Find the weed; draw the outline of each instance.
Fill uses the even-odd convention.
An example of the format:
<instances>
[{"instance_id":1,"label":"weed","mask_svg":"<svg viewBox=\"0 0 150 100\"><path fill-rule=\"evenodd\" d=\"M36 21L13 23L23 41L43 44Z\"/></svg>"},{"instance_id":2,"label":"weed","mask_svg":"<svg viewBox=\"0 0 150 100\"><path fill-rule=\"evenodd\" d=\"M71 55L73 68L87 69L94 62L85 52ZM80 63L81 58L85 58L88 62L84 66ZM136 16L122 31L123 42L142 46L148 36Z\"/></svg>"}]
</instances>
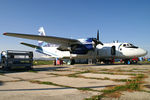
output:
<instances>
[{"instance_id":1,"label":"weed","mask_svg":"<svg viewBox=\"0 0 150 100\"><path fill-rule=\"evenodd\" d=\"M89 88L85 88L81 87L83 88L77 88L75 89L86 91L92 91L94 90Z\"/></svg>"},{"instance_id":2,"label":"weed","mask_svg":"<svg viewBox=\"0 0 150 100\"><path fill-rule=\"evenodd\" d=\"M32 70L27 71L29 72L38 73L38 71Z\"/></svg>"},{"instance_id":3,"label":"weed","mask_svg":"<svg viewBox=\"0 0 150 100\"><path fill-rule=\"evenodd\" d=\"M123 82L132 81L129 79L113 79L113 81L119 82Z\"/></svg>"},{"instance_id":4,"label":"weed","mask_svg":"<svg viewBox=\"0 0 150 100\"><path fill-rule=\"evenodd\" d=\"M106 77L104 77L104 80L110 80L110 78Z\"/></svg>"},{"instance_id":5,"label":"weed","mask_svg":"<svg viewBox=\"0 0 150 100\"><path fill-rule=\"evenodd\" d=\"M109 72L101 72L101 74L109 74L113 75L115 73Z\"/></svg>"},{"instance_id":6,"label":"weed","mask_svg":"<svg viewBox=\"0 0 150 100\"><path fill-rule=\"evenodd\" d=\"M53 63L52 59L51 61L47 60L49 61L43 60L34 60L33 63L33 65L52 65Z\"/></svg>"},{"instance_id":7,"label":"weed","mask_svg":"<svg viewBox=\"0 0 150 100\"><path fill-rule=\"evenodd\" d=\"M108 71L110 69L100 69L100 71Z\"/></svg>"},{"instance_id":8,"label":"weed","mask_svg":"<svg viewBox=\"0 0 150 100\"><path fill-rule=\"evenodd\" d=\"M57 84L52 82L42 81L32 80L29 82L34 83L40 84L51 85L63 87L69 88L73 88L84 91L96 91L98 90L94 90L89 88L84 87L86 88L82 87L81 88L79 87L80 88L74 87L63 85Z\"/></svg>"},{"instance_id":9,"label":"weed","mask_svg":"<svg viewBox=\"0 0 150 100\"><path fill-rule=\"evenodd\" d=\"M145 92L150 93L150 91L144 90L141 91Z\"/></svg>"},{"instance_id":10,"label":"weed","mask_svg":"<svg viewBox=\"0 0 150 100\"><path fill-rule=\"evenodd\" d=\"M76 74L69 74L68 77L78 77L78 75Z\"/></svg>"},{"instance_id":11,"label":"weed","mask_svg":"<svg viewBox=\"0 0 150 100\"><path fill-rule=\"evenodd\" d=\"M131 70L138 70L140 69L134 68Z\"/></svg>"},{"instance_id":12,"label":"weed","mask_svg":"<svg viewBox=\"0 0 150 100\"><path fill-rule=\"evenodd\" d=\"M120 96L120 92L123 91L129 90L132 91L141 91L141 87L142 79L148 77L143 74L134 74L135 78L134 76L134 79L130 80L132 79L128 79L114 80L117 81L123 81L127 83L125 85L121 85L109 88L101 91L102 92L104 93L102 94L97 96L93 96L95 97L84 99L87 100L99 100L104 97L106 96L115 97L119 97ZM145 91L149 93L150 91ZM97 97L102 97L100 98Z\"/></svg>"},{"instance_id":13,"label":"weed","mask_svg":"<svg viewBox=\"0 0 150 100\"><path fill-rule=\"evenodd\" d=\"M148 77L143 74L137 74L136 77L136 79L140 79L145 78Z\"/></svg>"},{"instance_id":14,"label":"weed","mask_svg":"<svg viewBox=\"0 0 150 100\"><path fill-rule=\"evenodd\" d=\"M32 80L29 82L34 83L43 84L48 85L52 85L56 86L67 87L72 88L70 86L60 85L52 82L42 81Z\"/></svg>"},{"instance_id":15,"label":"weed","mask_svg":"<svg viewBox=\"0 0 150 100\"><path fill-rule=\"evenodd\" d=\"M127 74L129 75L136 76L138 74L132 73L131 74Z\"/></svg>"}]
</instances>

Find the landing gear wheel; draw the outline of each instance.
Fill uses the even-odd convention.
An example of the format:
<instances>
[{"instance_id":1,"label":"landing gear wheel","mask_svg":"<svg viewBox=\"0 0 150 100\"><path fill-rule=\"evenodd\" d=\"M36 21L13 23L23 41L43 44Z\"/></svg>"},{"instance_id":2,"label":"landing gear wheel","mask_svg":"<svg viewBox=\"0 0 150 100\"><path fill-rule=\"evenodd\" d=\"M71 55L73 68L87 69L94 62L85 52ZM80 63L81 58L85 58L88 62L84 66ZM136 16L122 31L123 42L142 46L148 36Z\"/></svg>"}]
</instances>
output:
<instances>
[{"instance_id":1,"label":"landing gear wheel","mask_svg":"<svg viewBox=\"0 0 150 100\"><path fill-rule=\"evenodd\" d=\"M127 64L131 64L131 61L128 59L127 59L123 61L125 62L123 63Z\"/></svg>"},{"instance_id":2,"label":"landing gear wheel","mask_svg":"<svg viewBox=\"0 0 150 100\"><path fill-rule=\"evenodd\" d=\"M75 64L75 60L73 59L71 59L71 65L74 65Z\"/></svg>"}]
</instances>

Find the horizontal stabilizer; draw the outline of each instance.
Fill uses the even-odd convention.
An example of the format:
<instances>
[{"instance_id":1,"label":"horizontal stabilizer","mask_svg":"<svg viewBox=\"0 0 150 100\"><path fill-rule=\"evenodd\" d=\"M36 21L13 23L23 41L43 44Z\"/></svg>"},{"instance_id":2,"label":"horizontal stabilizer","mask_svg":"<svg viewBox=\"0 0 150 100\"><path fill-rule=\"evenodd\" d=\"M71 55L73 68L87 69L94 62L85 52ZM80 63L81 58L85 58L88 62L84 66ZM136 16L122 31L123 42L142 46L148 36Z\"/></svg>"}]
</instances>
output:
<instances>
[{"instance_id":1,"label":"horizontal stabilizer","mask_svg":"<svg viewBox=\"0 0 150 100\"><path fill-rule=\"evenodd\" d=\"M34 48L42 48L39 46L35 45L22 42L20 44L27 46Z\"/></svg>"}]
</instances>

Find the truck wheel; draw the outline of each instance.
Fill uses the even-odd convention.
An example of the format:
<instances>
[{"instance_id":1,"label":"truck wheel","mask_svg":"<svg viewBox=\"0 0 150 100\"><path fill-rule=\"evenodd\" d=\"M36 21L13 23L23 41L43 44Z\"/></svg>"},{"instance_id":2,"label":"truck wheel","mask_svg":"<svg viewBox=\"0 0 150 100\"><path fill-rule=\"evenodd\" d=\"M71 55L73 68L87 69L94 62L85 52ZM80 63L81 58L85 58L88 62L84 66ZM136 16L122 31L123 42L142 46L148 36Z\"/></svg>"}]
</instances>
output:
<instances>
[{"instance_id":1,"label":"truck wheel","mask_svg":"<svg viewBox=\"0 0 150 100\"><path fill-rule=\"evenodd\" d=\"M25 66L26 70L31 70L33 68L30 66L26 66L26 68Z\"/></svg>"},{"instance_id":2,"label":"truck wheel","mask_svg":"<svg viewBox=\"0 0 150 100\"><path fill-rule=\"evenodd\" d=\"M11 67L7 66L2 66L2 70L8 71L11 70Z\"/></svg>"},{"instance_id":3,"label":"truck wheel","mask_svg":"<svg viewBox=\"0 0 150 100\"><path fill-rule=\"evenodd\" d=\"M75 60L73 59L71 59L71 65L74 65L75 64Z\"/></svg>"},{"instance_id":4,"label":"truck wheel","mask_svg":"<svg viewBox=\"0 0 150 100\"><path fill-rule=\"evenodd\" d=\"M2 70L4 70L4 68L6 67L2 66Z\"/></svg>"}]
</instances>

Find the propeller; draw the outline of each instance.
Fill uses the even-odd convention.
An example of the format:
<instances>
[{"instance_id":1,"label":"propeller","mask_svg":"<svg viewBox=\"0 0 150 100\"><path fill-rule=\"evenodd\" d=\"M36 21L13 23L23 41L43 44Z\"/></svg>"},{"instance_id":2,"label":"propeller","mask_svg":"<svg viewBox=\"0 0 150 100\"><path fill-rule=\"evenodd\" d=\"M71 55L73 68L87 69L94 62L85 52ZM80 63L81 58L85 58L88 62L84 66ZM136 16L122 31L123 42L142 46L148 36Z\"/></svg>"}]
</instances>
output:
<instances>
[{"instance_id":1,"label":"propeller","mask_svg":"<svg viewBox=\"0 0 150 100\"><path fill-rule=\"evenodd\" d=\"M97 39L99 42L99 30L97 30Z\"/></svg>"},{"instance_id":2,"label":"propeller","mask_svg":"<svg viewBox=\"0 0 150 100\"><path fill-rule=\"evenodd\" d=\"M99 42L99 30L97 30L97 38L94 38L92 39L95 44L94 47L95 49L98 44L104 45L103 44L100 40Z\"/></svg>"}]
</instances>

